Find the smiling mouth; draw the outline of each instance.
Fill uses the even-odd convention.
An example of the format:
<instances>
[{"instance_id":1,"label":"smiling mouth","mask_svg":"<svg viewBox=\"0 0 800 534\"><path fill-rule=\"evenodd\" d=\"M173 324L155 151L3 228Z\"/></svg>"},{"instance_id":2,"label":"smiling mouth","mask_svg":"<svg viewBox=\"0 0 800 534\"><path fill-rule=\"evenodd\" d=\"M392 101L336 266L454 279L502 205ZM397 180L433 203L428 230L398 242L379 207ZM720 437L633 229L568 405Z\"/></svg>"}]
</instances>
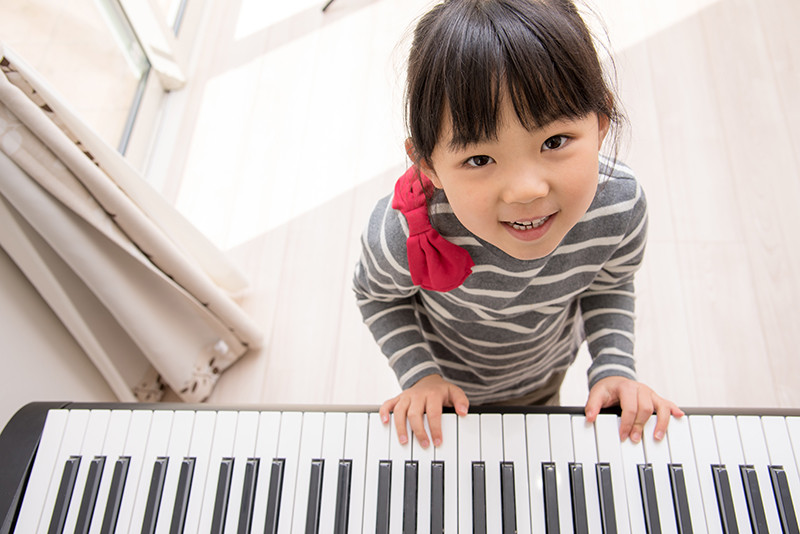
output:
<instances>
[{"instance_id":1,"label":"smiling mouth","mask_svg":"<svg viewBox=\"0 0 800 534\"><path fill-rule=\"evenodd\" d=\"M530 230L542 226L552 216L548 215L539 219L524 222L516 221L505 223L513 228L521 231Z\"/></svg>"}]
</instances>

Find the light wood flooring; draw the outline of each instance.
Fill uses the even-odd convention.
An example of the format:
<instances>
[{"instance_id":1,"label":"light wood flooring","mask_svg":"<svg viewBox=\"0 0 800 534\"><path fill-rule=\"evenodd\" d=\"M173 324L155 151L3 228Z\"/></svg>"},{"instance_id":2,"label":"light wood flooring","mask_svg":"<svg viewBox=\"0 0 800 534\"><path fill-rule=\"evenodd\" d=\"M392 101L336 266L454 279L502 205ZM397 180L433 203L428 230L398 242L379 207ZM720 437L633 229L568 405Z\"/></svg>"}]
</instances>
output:
<instances>
[{"instance_id":1,"label":"light wood flooring","mask_svg":"<svg viewBox=\"0 0 800 534\"><path fill-rule=\"evenodd\" d=\"M227 0L211 4L188 88L171 95L150 174L176 206L234 259L253 282L252 292L240 300L265 331L265 345L245 357L222 376L210 402L224 404L276 403L377 404L398 392L396 381L359 317L350 287L353 267L359 253L359 234L375 201L386 194L407 163L403 150L402 75L408 30L430 2L418 0L336 0L326 14L320 13L321 1L266 2L259 0ZM621 156L633 167L646 190L651 211L648 253L638 280L636 352L640 379L683 406L800 407L800 358L796 347L800 321L800 46L800 4L795 0L719 0L715 1L597 0L593 5L607 26L621 97L630 121ZM588 356L583 353L571 370L562 391L562 404L583 405Z\"/></svg>"}]
</instances>

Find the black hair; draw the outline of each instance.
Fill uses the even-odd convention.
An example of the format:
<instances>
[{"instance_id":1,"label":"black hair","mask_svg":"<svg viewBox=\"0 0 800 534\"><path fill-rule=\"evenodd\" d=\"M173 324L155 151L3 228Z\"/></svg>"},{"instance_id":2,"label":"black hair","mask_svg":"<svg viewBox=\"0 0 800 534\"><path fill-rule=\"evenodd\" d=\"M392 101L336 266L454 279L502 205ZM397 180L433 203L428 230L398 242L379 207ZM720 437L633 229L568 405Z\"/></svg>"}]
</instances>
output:
<instances>
[{"instance_id":1,"label":"black hair","mask_svg":"<svg viewBox=\"0 0 800 534\"><path fill-rule=\"evenodd\" d=\"M432 166L431 155L442 133L442 124L448 113L452 124L451 146L458 147L496 137L502 97L509 96L521 124L528 129L538 128L560 118L581 118L593 112L608 117L613 128L622 120L611 85L607 80L597 53L592 35L572 0L445 0L423 16L415 29L408 62L406 89L406 124L414 146L415 162Z\"/></svg>"}]
</instances>

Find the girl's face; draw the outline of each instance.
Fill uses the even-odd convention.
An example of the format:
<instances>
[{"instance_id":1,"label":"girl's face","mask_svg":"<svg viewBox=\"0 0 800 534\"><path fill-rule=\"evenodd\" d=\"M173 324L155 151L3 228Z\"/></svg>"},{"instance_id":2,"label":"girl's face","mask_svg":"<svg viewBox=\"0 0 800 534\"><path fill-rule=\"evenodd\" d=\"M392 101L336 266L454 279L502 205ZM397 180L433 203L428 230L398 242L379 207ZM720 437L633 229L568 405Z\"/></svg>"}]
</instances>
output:
<instances>
[{"instance_id":1,"label":"girl's face","mask_svg":"<svg viewBox=\"0 0 800 534\"><path fill-rule=\"evenodd\" d=\"M530 131L522 127L508 99L504 98L497 138L478 142L462 149L450 147L449 141L452 137L449 117L445 118L442 135L431 156L433 168L422 168L436 187L444 190L456 217L469 231L513 257L522 260L537 259L550 254L585 213L593 200L598 183L599 151L609 125L607 118L593 114L577 119L557 120L541 128Z\"/></svg>"}]
</instances>

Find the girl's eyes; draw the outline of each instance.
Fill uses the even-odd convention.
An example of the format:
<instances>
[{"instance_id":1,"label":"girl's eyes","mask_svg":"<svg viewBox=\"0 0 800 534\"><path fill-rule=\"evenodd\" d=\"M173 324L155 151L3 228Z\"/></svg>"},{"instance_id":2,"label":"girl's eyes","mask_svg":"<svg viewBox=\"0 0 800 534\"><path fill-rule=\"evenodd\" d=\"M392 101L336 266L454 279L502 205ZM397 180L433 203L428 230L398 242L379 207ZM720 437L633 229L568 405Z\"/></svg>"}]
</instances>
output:
<instances>
[{"instance_id":1,"label":"girl's eyes","mask_svg":"<svg viewBox=\"0 0 800 534\"><path fill-rule=\"evenodd\" d=\"M566 135L556 135L546 139L541 148L546 151L555 150L562 148L567 143L570 138ZM479 168L494 162L492 157L485 155L478 155L468 158L464 163L467 167Z\"/></svg>"},{"instance_id":2,"label":"girl's eyes","mask_svg":"<svg viewBox=\"0 0 800 534\"><path fill-rule=\"evenodd\" d=\"M494 160L489 156L483 155L479 155L468 158L465 162L466 165L472 167L482 167L490 164Z\"/></svg>"},{"instance_id":3,"label":"girl's eyes","mask_svg":"<svg viewBox=\"0 0 800 534\"><path fill-rule=\"evenodd\" d=\"M568 141L568 137L564 135L557 135L547 139L542 146L544 150L555 150L561 148Z\"/></svg>"}]
</instances>

